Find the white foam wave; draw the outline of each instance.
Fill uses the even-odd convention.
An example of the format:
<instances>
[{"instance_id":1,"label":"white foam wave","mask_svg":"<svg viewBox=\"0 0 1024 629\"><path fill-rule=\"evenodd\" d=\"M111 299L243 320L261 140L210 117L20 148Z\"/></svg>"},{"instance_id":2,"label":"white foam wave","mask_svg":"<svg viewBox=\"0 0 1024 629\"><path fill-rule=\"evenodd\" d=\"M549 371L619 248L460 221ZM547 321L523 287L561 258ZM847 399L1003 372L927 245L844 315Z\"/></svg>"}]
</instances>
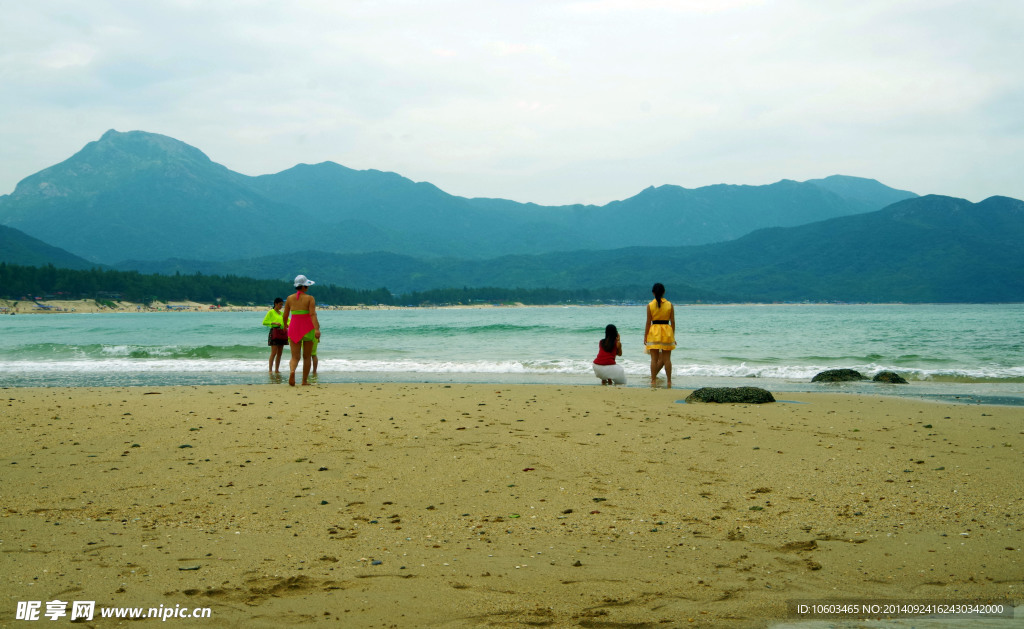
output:
<instances>
[{"instance_id":1,"label":"white foam wave","mask_svg":"<svg viewBox=\"0 0 1024 629\"><path fill-rule=\"evenodd\" d=\"M320 372L468 374L560 374L592 375L592 364L589 360L571 359L527 360L443 360L429 361L410 359L378 360L336 359L320 359ZM266 359L169 359L155 358L135 359L125 356L113 356L109 358L56 361L10 361L0 365L0 374L43 373L122 373L259 372L266 369ZM809 380L822 370L837 368L833 365L759 365L743 363L719 365L684 363L675 363L673 372L678 377L714 377L777 380ZM896 371L909 379L922 380L941 378L993 379L1024 379L1024 367L1002 367L962 369L924 369L865 364L843 366L856 370L869 377L883 370ZM636 361L619 360L627 374L637 378L649 374L649 363Z\"/></svg>"},{"instance_id":2,"label":"white foam wave","mask_svg":"<svg viewBox=\"0 0 1024 629\"><path fill-rule=\"evenodd\" d=\"M106 360L46 361L19 361L0 366L0 374L8 373L127 373L162 372L167 373L190 372L246 372L266 369L266 360L261 361L239 360L187 360L149 359L143 360L124 358L113 358Z\"/></svg>"}]
</instances>

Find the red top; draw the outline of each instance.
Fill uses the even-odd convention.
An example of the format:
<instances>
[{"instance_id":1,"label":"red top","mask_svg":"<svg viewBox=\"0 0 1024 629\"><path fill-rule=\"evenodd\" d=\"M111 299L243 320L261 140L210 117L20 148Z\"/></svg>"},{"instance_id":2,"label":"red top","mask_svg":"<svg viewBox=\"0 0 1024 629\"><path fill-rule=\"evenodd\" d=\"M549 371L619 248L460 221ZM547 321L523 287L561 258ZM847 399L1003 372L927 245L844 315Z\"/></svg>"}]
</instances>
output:
<instances>
[{"instance_id":1,"label":"red top","mask_svg":"<svg viewBox=\"0 0 1024 629\"><path fill-rule=\"evenodd\" d=\"M599 351L597 356L593 363L599 365L612 365L616 364L616 351L607 352L604 348L602 342L599 342Z\"/></svg>"}]
</instances>

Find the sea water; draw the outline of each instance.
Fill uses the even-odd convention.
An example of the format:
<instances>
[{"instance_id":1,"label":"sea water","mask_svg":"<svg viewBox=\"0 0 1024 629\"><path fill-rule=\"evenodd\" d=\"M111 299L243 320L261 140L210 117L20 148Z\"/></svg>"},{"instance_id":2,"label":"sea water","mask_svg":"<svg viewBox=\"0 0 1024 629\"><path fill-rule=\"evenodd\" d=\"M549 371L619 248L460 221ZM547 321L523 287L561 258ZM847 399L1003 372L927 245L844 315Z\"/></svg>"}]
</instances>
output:
<instances>
[{"instance_id":1,"label":"sea water","mask_svg":"<svg viewBox=\"0 0 1024 629\"><path fill-rule=\"evenodd\" d=\"M1024 304L996 305L676 305L677 348L672 354L674 387L685 390L706 386L758 386L774 392L834 391L946 397L966 401L1024 404ZM643 353L644 305L628 306L437 308L320 310L319 382L449 382L599 384L590 367L606 324L616 324L623 342L622 363L632 386L649 386L649 357ZM267 329L261 326L264 312L200 312L80 313L0 316L0 386L149 386L183 384L228 384L281 382L268 374ZM816 373L831 368L853 368L869 377L882 370L897 371L910 385L884 385L871 382L827 385L809 382ZM287 372L288 350L281 364Z\"/></svg>"}]
</instances>

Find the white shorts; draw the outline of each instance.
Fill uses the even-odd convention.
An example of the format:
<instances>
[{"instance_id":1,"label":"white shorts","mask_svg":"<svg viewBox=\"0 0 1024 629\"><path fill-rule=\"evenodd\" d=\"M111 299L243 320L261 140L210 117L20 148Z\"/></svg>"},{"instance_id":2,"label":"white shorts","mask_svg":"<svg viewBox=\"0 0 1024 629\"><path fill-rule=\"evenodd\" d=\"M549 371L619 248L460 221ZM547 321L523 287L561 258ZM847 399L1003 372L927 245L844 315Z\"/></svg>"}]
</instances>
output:
<instances>
[{"instance_id":1,"label":"white shorts","mask_svg":"<svg viewBox=\"0 0 1024 629\"><path fill-rule=\"evenodd\" d=\"M596 376L603 381L610 380L617 384L626 385L626 377L623 366L617 364L609 365L603 365L593 364L593 369Z\"/></svg>"}]
</instances>

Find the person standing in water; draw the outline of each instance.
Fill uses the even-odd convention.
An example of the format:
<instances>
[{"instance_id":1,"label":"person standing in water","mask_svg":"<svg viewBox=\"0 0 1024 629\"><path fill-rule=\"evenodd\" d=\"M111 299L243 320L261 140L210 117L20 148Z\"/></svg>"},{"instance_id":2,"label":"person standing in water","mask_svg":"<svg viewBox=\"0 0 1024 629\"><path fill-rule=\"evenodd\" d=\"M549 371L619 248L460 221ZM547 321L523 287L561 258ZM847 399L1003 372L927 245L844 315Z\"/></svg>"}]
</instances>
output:
<instances>
[{"instance_id":1,"label":"person standing in water","mask_svg":"<svg viewBox=\"0 0 1024 629\"><path fill-rule=\"evenodd\" d=\"M658 373L664 368L667 380L667 388L672 388L672 375L671 352L676 346L674 334L675 330L674 308L668 300L664 299L665 287L660 283L655 283L652 289L654 299L648 304L644 337L645 351L651 358L651 386L656 387Z\"/></svg>"},{"instance_id":2,"label":"person standing in water","mask_svg":"<svg viewBox=\"0 0 1024 629\"><path fill-rule=\"evenodd\" d=\"M272 373L279 373L279 368L284 346L288 344L288 338L280 308L284 305L284 300L278 297L274 301L273 308L267 312L263 321L263 325L269 328L268 343L271 349L269 364L269 371Z\"/></svg>"},{"instance_id":3,"label":"person standing in water","mask_svg":"<svg viewBox=\"0 0 1024 629\"><path fill-rule=\"evenodd\" d=\"M303 366L301 385L309 386L309 375L311 367L311 359L314 343L321 338L321 331L315 308L315 299L308 292L308 288L315 283L304 275L298 275L293 282L297 293L288 297L285 303L283 319L288 331L289 342L291 351L289 385L295 386L295 373L301 351Z\"/></svg>"}]
</instances>

